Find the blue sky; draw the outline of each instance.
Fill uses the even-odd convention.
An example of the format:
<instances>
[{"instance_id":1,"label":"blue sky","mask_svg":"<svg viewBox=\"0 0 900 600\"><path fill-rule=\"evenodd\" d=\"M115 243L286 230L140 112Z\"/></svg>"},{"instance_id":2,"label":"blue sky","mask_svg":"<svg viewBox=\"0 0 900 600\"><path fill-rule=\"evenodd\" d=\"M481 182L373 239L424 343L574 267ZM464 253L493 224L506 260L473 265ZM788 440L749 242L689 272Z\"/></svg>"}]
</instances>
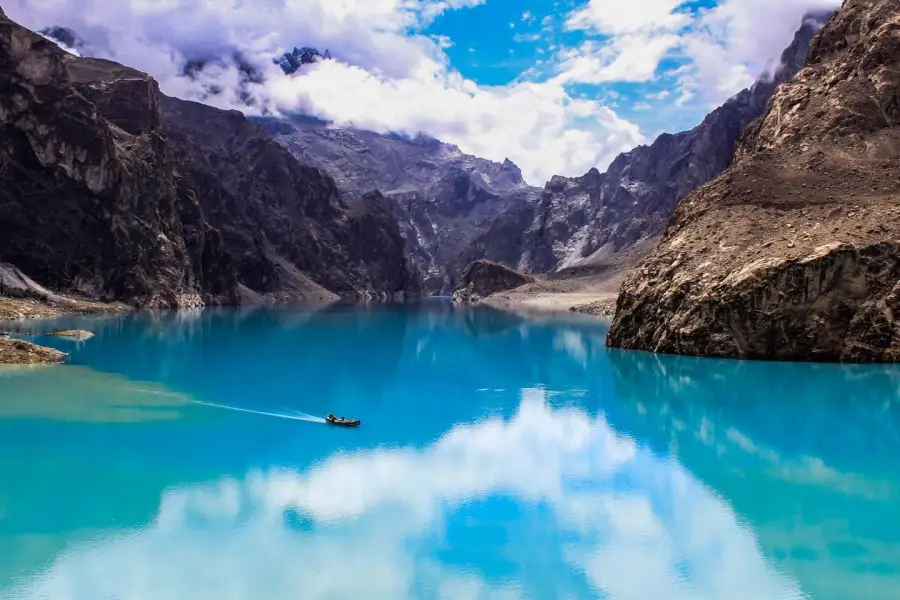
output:
<instances>
[{"instance_id":1,"label":"blue sky","mask_svg":"<svg viewBox=\"0 0 900 600\"><path fill-rule=\"evenodd\" d=\"M709 111L752 82L788 44L807 10L838 6L837 0L120 0L7 0L3 7L12 18L35 30L52 24L71 27L86 40L79 52L112 59L152 74L167 94L249 112L264 108L272 112L301 111L342 124L383 132L424 133L458 146L462 151L497 161L508 158L519 164L527 181L539 186L555 174L577 176L594 167L604 169L617 154L653 140L659 133L685 130L697 124ZM297 44L329 49L334 57L287 76L271 63L273 57ZM265 80L256 84L243 81L235 55L265 71ZM208 66L192 78L184 77L184 63L202 58ZM245 104L248 94L255 101L252 109Z\"/></svg>"},{"instance_id":2,"label":"blue sky","mask_svg":"<svg viewBox=\"0 0 900 600\"><path fill-rule=\"evenodd\" d=\"M553 56L563 48L575 48L589 40L609 40L611 36L566 28L568 16L588 2L575 0L491 0L467 10L442 13L423 33L444 40L446 54L452 66L464 76L483 85L498 86L508 85L522 79L542 80L553 76ZM677 106L671 95L678 86L679 69L690 65L690 59L674 51L660 62L653 78L640 82L607 82L597 85L572 84L565 87L574 97L594 99L614 107L619 115L636 124L651 139L660 133L687 130L698 124L718 101L728 97L720 94L709 101L699 99ZM767 59L776 57L781 49L772 47L741 62L754 79L765 68ZM684 3L676 10L696 17L717 7L719 0L696 0ZM728 93L736 93L752 80L746 76ZM799 28L799 10L792 10L796 23ZM742 2L749 6L752 0Z\"/></svg>"}]
</instances>

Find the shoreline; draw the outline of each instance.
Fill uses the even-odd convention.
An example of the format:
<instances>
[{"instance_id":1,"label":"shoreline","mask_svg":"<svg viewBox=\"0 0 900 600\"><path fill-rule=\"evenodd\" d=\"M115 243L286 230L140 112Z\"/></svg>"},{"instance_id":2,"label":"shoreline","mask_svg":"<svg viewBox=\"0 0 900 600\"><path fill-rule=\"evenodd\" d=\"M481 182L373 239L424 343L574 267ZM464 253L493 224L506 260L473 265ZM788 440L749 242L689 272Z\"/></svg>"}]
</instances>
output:
<instances>
[{"instance_id":1,"label":"shoreline","mask_svg":"<svg viewBox=\"0 0 900 600\"><path fill-rule=\"evenodd\" d=\"M13 297L6 295L0 297L0 355L0 365L53 365L64 364L68 354L49 347L36 344L17 338L29 334L5 330L4 325L64 316L91 315L101 316L106 315L126 314L133 311L132 307L120 303L110 304L54 296L53 300L43 300L32 297ZM54 334L66 333L79 335L71 339L88 339L82 335L89 332L61 331Z\"/></svg>"},{"instance_id":2,"label":"shoreline","mask_svg":"<svg viewBox=\"0 0 900 600\"><path fill-rule=\"evenodd\" d=\"M556 292L548 292L536 294L514 294L515 290L492 295L481 301L484 305L530 317L547 317L576 316L611 323L615 313L617 294L613 293L597 293L591 294Z\"/></svg>"}]
</instances>

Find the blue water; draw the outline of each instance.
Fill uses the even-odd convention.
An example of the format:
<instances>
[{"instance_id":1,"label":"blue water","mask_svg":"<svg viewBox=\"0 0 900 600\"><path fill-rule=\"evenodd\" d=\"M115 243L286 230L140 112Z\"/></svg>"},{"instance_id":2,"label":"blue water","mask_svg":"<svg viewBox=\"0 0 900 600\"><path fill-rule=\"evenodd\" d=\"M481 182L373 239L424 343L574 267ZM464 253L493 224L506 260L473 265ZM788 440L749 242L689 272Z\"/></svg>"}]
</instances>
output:
<instances>
[{"instance_id":1,"label":"blue water","mask_svg":"<svg viewBox=\"0 0 900 600\"><path fill-rule=\"evenodd\" d=\"M35 340L71 352L71 366L0 369L0 598L99 599L609 599L846 600L900 598L900 370L894 367L755 363L664 357L605 349L605 325L581 320L529 320L488 309L457 309L437 300L406 307L337 308L315 311L223 311L69 320L26 327L82 327L98 334L83 344L39 335ZM326 412L363 419L359 430L336 429L320 421Z\"/></svg>"}]
</instances>

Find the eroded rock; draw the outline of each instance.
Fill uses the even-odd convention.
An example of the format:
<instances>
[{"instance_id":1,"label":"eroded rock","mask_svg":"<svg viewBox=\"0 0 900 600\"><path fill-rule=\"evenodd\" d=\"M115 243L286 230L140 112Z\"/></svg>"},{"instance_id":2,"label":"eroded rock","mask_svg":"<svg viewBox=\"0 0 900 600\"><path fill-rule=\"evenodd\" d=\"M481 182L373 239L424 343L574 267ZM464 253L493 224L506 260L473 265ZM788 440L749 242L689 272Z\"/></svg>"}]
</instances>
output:
<instances>
[{"instance_id":1,"label":"eroded rock","mask_svg":"<svg viewBox=\"0 0 900 600\"><path fill-rule=\"evenodd\" d=\"M900 323L895 318L900 277L900 155L900 79L896 73L896 59L885 60L884 48L900 48L900 5L872 0L849 0L812 42L808 67L777 90L764 116L744 131L734 164L714 181L681 201L660 245L624 283L607 343L616 347L705 356L797 360L896 362L900 357Z\"/></svg>"}]
</instances>

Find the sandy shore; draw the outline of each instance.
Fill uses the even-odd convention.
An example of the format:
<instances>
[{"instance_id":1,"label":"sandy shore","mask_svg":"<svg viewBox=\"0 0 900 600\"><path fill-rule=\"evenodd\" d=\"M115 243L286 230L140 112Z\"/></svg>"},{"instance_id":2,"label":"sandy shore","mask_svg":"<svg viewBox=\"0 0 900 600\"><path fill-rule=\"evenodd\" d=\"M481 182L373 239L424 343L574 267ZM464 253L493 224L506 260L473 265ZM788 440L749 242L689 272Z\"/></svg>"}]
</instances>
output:
<instances>
[{"instance_id":1,"label":"sandy shore","mask_svg":"<svg viewBox=\"0 0 900 600\"><path fill-rule=\"evenodd\" d=\"M658 239L651 239L625 252L606 259L562 270L542 277L537 281L509 291L496 293L485 299L485 303L496 308L525 313L552 313L575 312L611 319L614 315L616 302L620 287L629 273L657 244Z\"/></svg>"}]
</instances>

